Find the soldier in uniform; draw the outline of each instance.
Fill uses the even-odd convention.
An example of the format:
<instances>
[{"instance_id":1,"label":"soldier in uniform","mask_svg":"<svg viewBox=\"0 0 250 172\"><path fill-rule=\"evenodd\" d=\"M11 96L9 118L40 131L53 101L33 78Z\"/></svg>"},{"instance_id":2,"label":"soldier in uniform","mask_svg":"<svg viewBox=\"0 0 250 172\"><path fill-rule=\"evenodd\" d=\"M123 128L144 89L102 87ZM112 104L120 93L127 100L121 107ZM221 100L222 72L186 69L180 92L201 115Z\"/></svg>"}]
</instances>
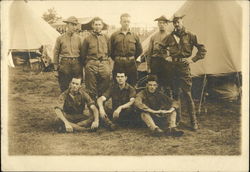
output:
<instances>
[{"instance_id":1,"label":"soldier in uniform","mask_svg":"<svg viewBox=\"0 0 250 172\"><path fill-rule=\"evenodd\" d=\"M63 123L64 129L65 127L66 132L81 131L86 131L87 127L91 126L91 129L94 130L98 128L99 124L99 115L98 110L95 105L95 103L90 97L83 89L81 86L81 78L73 78L70 84L69 88L62 93L59 98L58 104L55 108L55 112L57 116ZM89 109L89 114L83 114L85 106L86 103Z\"/></svg>"},{"instance_id":2,"label":"soldier in uniform","mask_svg":"<svg viewBox=\"0 0 250 172\"><path fill-rule=\"evenodd\" d=\"M166 134L172 136L179 136L183 135L183 132L176 129L176 113L175 109L179 106L174 101L167 96L165 95L157 89L158 85L157 76L155 75L149 75L148 77L147 84L146 88L140 92L136 95L135 104L135 105L139 110L142 113L140 114L142 119L153 133L158 135L164 134L164 131L159 127L161 122L166 118L167 118L167 120L165 124L166 130ZM154 122L158 121L158 125Z\"/></svg>"},{"instance_id":3,"label":"soldier in uniform","mask_svg":"<svg viewBox=\"0 0 250 172\"><path fill-rule=\"evenodd\" d=\"M110 54L111 58L114 60L113 75L114 80L116 71L122 69L126 73L128 77L128 81L127 81L131 86L135 86L137 81L137 71L136 60L142 53L142 46L139 39L138 35L130 30L130 15L126 13L120 16L120 20L121 28L119 31L115 32L111 35L110 42L111 51Z\"/></svg>"},{"instance_id":4,"label":"soldier in uniform","mask_svg":"<svg viewBox=\"0 0 250 172\"><path fill-rule=\"evenodd\" d=\"M85 72L85 80L86 88L89 92L90 95L92 99L96 101L97 98L103 94L105 90L109 87L109 85L111 78L111 65L110 60L108 57L108 37L102 33L103 24L103 20L99 17L95 17L92 21L92 26L93 30L90 35L86 37L83 43L82 48L82 55L84 60Z\"/></svg>"},{"instance_id":5,"label":"soldier in uniform","mask_svg":"<svg viewBox=\"0 0 250 172\"><path fill-rule=\"evenodd\" d=\"M149 71L150 73L157 76L159 80L159 84L168 95L169 96L171 96L171 70L171 66L170 62L169 62L164 59L165 55L160 46L163 39L169 34L166 29L167 29L167 26L170 21L164 15L154 20L158 22L158 26L159 30L156 34L151 37L148 49L145 55L147 56L148 65Z\"/></svg>"},{"instance_id":6,"label":"soldier in uniform","mask_svg":"<svg viewBox=\"0 0 250 172\"><path fill-rule=\"evenodd\" d=\"M72 16L73 17L69 17L66 21L63 22L67 23L67 27L68 29L66 33L62 35L57 38L54 50L54 66L55 70L58 70L58 79L61 91L65 91L68 87L73 77L81 77L82 75L82 68L80 54L81 45L81 41L80 37L74 32L77 30L78 21L76 17Z\"/></svg>"},{"instance_id":7,"label":"soldier in uniform","mask_svg":"<svg viewBox=\"0 0 250 172\"><path fill-rule=\"evenodd\" d=\"M174 89L174 98L180 102L180 92L182 91L184 97L187 102L188 111L190 118L193 130L198 130L198 124L196 116L195 107L192 97L191 93L191 89L192 83L190 69L189 64L193 63L205 57L206 51L205 46L197 42L197 36L190 32L186 30L183 24L183 16L174 16L173 21L174 31L163 39L163 47L169 51L170 55L167 60L172 62L173 70L173 77L174 77L173 81ZM198 51L194 57L190 58L194 45ZM181 112L179 111L177 118L177 123L181 122Z\"/></svg>"},{"instance_id":8,"label":"soldier in uniform","mask_svg":"<svg viewBox=\"0 0 250 172\"><path fill-rule=\"evenodd\" d=\"M132 106L134 102L136 94L136 92L135 88L130 85L126 82L127 78L125 72L121 71L117 71L116 76L116 81L102 96L98 98L98 103L100 115L100 118L104 120L107 126L112 130L116 129L116 124L126 126L136 121L134 109ZM112 103L112 109L110 113L106 113L104 106L104 102L110 99L111 97ZM111 119L112 121L109 120Z\"/></svg>"}]
</instances>

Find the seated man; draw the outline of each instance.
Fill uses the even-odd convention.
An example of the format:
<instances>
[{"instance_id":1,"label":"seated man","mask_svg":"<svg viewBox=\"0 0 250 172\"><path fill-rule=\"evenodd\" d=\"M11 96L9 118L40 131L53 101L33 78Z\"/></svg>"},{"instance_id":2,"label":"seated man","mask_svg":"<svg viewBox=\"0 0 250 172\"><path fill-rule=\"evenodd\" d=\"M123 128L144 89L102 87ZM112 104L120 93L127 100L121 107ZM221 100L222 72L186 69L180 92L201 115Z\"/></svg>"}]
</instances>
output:
<instances>
[{"instance_id":1,"label":"seated man","mask_svg":"<svg viewBox=\"0 0 250 172\"><path fill-rule=\"evenodd\" d=\"M142 119L154 134L159 135L164 134L163 130L159 128L160 127L155 124L156 119L160 122L161 122L163 118L167 118L167 123L168 127L166 131L166 134L172 136L179 136L183 135L183 132L176 129L176 113L175 108L177 108L177 104L176 104L167 96L163 94L158 90L157 89L158 85L157 76L153 75L149 75L151 76L148 76L147 84L146 88L137 94L135 101L135 105L141 112L141 117Z\"/></svg>"},{"instance_id":2,"label":"seated man","mask_svg":"<svg viewBox=\"0 0 250 172\"><path fill-rule=\"evenodd\" d=\"M98 110L96 107L94 102L90 97L83 89L81 86L81 79L75 78L73 78L68 89L61 94L59 98L59 106L55 106L55 111L58 118L61 119L65 127L66 131L66 132L81 131L85 131L88 129L84 127L89 127L91 124L91 130L95 130L98 128L99 124L99 117ZM84 114L83 113L85 106L86 103L89 109L89 113L88 115Z\"/></svg>"},{"instance_id":3,"label":"seated man","mask_svg":"<svg viewBox=\"0 0 250 172\"><path fill-rule=\"evenodd\" d=\"M97 103L99 107L100 114L100 118L104 120L105 124L112 130L115 130L116 126L113 122L115 122L121 125L127 125L131 123L132 121L130 120L133 120L132 115L136 115L135 114L132 107L131 106L133 105L135 98L136 92L135 88L134 88L125 81L127 81L127 77L125 73L123 72L117 71L115 77L116 75L116 81L102 96L98 98ZM104 108L104 102L109 99L110 97L112 100L112 110L111 114L107 115ZM109 120L112 119L113 123Z\"/></svg>"}]
</instances>

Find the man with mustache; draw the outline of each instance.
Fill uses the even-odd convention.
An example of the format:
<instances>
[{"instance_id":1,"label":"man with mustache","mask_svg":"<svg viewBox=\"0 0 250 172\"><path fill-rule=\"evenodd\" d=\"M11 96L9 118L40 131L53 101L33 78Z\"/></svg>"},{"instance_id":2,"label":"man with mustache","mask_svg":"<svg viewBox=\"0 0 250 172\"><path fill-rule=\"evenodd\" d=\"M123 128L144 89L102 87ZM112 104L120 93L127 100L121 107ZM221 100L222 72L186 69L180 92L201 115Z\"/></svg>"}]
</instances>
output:
<instances>
[{"instance_id":1,"label":"man with mustache","mask_svg":"<svg viewBox=\"0 0 250 172\"><path fill-rule=\"evenodd\" d=\"M184 98L187 102L188 111L190 118L192 128L195 132L198 128L198 124L195 110L195 106L192 98L191 91L192 82L189 64L194 63L199 60L204 58L206 53L205 46L197 42L197 36L190 32L186 30L183 24L183 16L178 16L174 15L173 21L174 31L165 38L162 43L162 47L169 51L170 56L166 59L172 63L172 71L174 79L173 78L174 92L174 98L180 102L180 96L181 90ZM177 117L177 124L181 122L181 113L180 108ZM194 45L198 51L194 57L190 58L192 54L193 49Z\"/></svg>"}]
</instances>

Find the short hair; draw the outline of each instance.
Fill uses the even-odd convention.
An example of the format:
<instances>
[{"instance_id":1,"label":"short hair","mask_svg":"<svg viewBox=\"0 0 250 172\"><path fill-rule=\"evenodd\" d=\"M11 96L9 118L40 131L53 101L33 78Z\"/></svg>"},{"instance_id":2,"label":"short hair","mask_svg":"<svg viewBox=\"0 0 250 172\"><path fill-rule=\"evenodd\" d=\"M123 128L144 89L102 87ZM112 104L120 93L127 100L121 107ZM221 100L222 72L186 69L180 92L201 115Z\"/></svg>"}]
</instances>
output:
<instances>
[{"instance_id":1,"label":"short hair","mask_svg":"<svg viewBox=\"0 0 250 172\"><path fill-rule=\"evenodd\" d=\"M158 77L155 75L150 74L147 79L147 82L154 81L158 83Z\"/></svg>"},{"instance_id":2,"label":"short hair","mask_svg":"<svg viewBox=\"0 0 250 172\"><path fill-rule=\"evenodd\" d=\"M124 14L121 14L120 19L121 21L123 17L132 17L127 13L122 13Z\"/></svg>"},{"instance_id":3,"label":"short hair","mask_svg":"<svg viewBox=\"0 0 250 172\"><path fill-rule=\"evenodd\" d=\"M99 17L94 17L92 20L92 24L91 22L92 26L95 22L96 21L101 21L103 25L103 23L104 23L102 19Z\"/></svg>"},{"instance_id":4,"label":"short hair","mask_svg":"<svg viewBox=\"0 0 250 172\"><path fill-rule=\"evenodd\" d=\"M73 77L71 81L72 83L73 79L78 79L76 80L80 79L82 83L82 78L80 77Z\"/></svg>"},{"instance_id":5,"label":"short hair","mask_svg":"<svg viewBox=\"0 0 250 172\"><path fill-rule=\"evenodd\" d=\"M123 70L119 69L121 70L117 70L113 73L116 74L113 76L117 76L118 73L124 73L125 76L127 76L127 73Z\"/></svg>"}]
</instances>

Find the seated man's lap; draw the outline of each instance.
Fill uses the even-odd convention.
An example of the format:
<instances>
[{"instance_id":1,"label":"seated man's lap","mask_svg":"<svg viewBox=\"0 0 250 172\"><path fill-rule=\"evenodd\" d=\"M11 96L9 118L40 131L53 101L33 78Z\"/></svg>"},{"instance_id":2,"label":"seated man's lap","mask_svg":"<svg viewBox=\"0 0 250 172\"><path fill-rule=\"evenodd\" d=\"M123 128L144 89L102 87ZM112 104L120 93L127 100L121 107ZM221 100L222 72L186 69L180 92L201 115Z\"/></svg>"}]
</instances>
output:
<instances>
[{"instance_id":1,"label":"seated man's lap","mask_svg":"<svg viewBox=\"0 0 250 172\"><path fill-rule=\"evenodd\" d=\"M74 114L64 113L65 118L70 122L75 123L85 120L89 118L89 115L83 114L84 113L80 114Z\"/></svg>"}]
</instances>

